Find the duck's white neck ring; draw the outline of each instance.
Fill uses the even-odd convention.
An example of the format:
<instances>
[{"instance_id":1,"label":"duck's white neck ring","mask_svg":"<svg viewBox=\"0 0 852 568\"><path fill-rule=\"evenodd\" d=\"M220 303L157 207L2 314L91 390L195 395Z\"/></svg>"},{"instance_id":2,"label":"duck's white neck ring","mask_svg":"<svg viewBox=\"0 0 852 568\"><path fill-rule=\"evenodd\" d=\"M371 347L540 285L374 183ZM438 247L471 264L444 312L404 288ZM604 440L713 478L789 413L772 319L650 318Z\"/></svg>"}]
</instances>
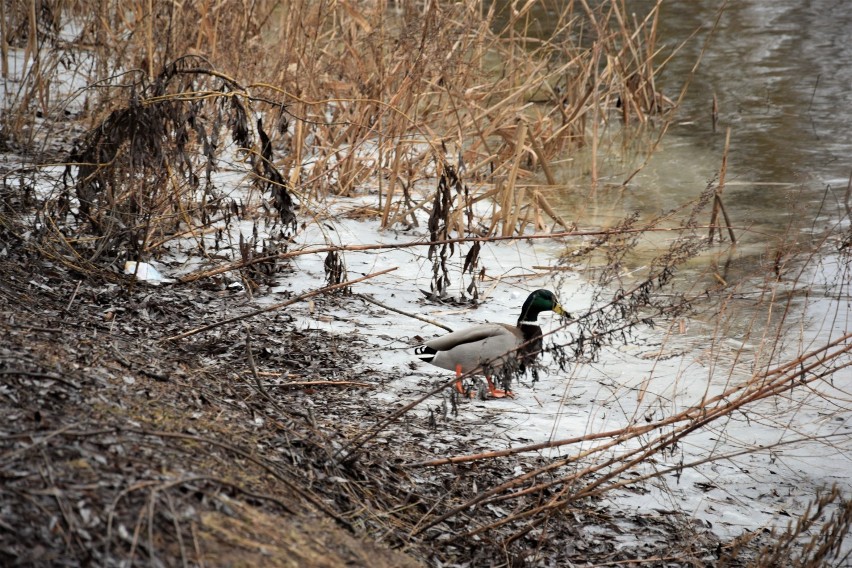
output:
<instances>
[{"instance_id":1,"label":"duck's white neck ring","mask_svg":"<svg viewBox=\"0 0 852 568\"><path fill-rule=\"evenodd\" d=\"M518 324L519 326L528 325L530 326L534 326L538 325L536 321L519 321Z\"/></svg>"}]
</instances>

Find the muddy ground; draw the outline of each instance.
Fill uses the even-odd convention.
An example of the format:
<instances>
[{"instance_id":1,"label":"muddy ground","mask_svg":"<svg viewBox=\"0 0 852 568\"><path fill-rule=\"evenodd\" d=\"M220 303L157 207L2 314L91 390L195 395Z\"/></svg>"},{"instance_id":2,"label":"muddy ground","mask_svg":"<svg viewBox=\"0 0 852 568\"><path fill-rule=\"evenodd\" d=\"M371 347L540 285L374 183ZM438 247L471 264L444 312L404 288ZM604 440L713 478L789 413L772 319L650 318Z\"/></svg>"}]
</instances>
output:
<instances>
[{"instance_id":1,"label":"muddy ground","mask_svg":"<svg viewBox=\"0 0 852 568\"><path fill-rule=\"evenodd\" d=\"M347 443L409 400L388 407L371 396L399 377L382 376L360 360L360 339L298 329L287 309L223 326L174 342L166 338L255 308L244 294L212 281L154 287L118 274L82 274L65 264L48 260L22 238L22 225L6 215L0 245L0 559L1 565L296 566L705 566L745 564L751 553L733 543L719 542L705 526L666 510L627 515L593 499L545 518L520 517L495 529L463 536L548 496L537 494L457 514L424 531L417 531L454 506L511 476L520 458L534 463L542 457L508 458L452 467L419 468L406 465L435 457L436 443L448 455L480 450L475 424L407 416L371 439L353 461L340 460ZM316 302L359 302L357 295L317 297Z\"/></svg>"}]
</instances>

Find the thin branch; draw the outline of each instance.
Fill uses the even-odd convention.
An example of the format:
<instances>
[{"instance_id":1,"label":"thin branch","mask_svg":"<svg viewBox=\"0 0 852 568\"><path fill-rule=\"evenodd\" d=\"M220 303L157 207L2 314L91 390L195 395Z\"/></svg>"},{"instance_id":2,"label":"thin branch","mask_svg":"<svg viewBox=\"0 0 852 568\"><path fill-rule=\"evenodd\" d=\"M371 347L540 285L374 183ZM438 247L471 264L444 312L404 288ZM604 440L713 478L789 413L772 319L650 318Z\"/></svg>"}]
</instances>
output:
<instances>
[{"instance_id":1,"label":"thin branch","mask_svg":"<svg viewBox=\"0 0 852 568\"><path fill-rule=\"evenodd\" d=\"M389 311L422 321L443 329L449 332L454 331L450 327L425 317L391 307L383 303L376 300L370 296L365 294L359 294L359 296L366 301Z\"/></svg>"},{"instance_id":2,"label":"thin branch","mask_svg":"<svg viewBox=\"0 0 852 568\"><path fill-rule=\"evenodd\" d=\"M365 387L369 388L377 386L375 384L371 383L351 381L299 381L295 382L290 382L271 386L282 388L308 386L336 386L341 387L350 386Z\"/></svg>"},{"instance_id":3,"label":"thin branch","mask_svg":"<svg viewBox=\"0 0 852 568\"><path fill-rule=\"evenodd\" d=\"M572 237L606 236L637 233L641 234L651 232L671 232L692 231L710 226L691 226L687 227L645 227L611 230L613 229L577 231L566 231L517 235L476 237L472 236L452 238L434 241L420 239L408 242L359 245L329 245L254 257L250 260L240 261L216 268L194 272L179 278L180 282L187 283L244 268L257 264L279 259L287 259L310 254L321 254L330 252L375 251L450 244L484 242L554 239Z\"/></svg>"},{"instance_id":4,"label":"thin branch","mask_svg":"<svg viewBox=\"0 0 852 568\"><path fill-rule=\"evenodd\" d=\"M382 275L397 269L397 267L393 267L381 271L372 273L357 279L351 280L305 293L284 302L279 303L245 314L232 317L216 322L170 337L160 340L163 342L179 340L217 327L245 319L251 318L258 315L283 308L312 297L350 286L356 283Z\"/></svg>"}]
</instances>

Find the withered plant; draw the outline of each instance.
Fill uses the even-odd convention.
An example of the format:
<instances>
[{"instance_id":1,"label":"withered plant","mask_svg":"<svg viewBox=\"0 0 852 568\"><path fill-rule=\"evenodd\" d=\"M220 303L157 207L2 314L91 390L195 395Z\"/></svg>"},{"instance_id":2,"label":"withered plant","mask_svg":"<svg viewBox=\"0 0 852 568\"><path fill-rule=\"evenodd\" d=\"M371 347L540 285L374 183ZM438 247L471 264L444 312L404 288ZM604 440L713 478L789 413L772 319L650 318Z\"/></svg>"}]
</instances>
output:
<instances>
[{"instance_id":1,"label":"withered plant","mask_svg":"<svg viewBox=\"0 0 852 568\"><path fill-rule=\"evenodd\" d=\"M457 246L453 239L475 234L473 213L469 188L462 181L455 167L448 164L444 164L439 177L438 186L433 199L428 224L430 243L428 247L427 257L432 261L432 281L430 285L432 298L439 299L444 297L451 282L450 275L451 269L448 264ZM479 296L477 284L477 272L481 242L477 241L472 243L464 258L462 273L469 275L470 280L465 290L475 303Z\"/></svg>"},{"instance_id":2,"label":"withered plant","mask_svg":"<svg viewBox=\"0 0 852 568\"><path fill-rule=\"evenodd\" d=\"M74 264L95 265L103 258L113 260L120 256L144 260L155 255L172 240L189 235L202 244L204 234L213 224L246 215L246 207L231 196L232 190L213 175L223 163L236 160L274 213L273 226L265 228L271 239L277 232L283 243L295 229L296 212L285 181L274 164L272 146L260 120L254 121L251 96L238 83L210 68L203 59L188 57L169 65L152 83L143 79L128 86L127 105L116 109L77 142L68 159L61 189L47 201L40 215L43 229L42 245L45 252ZM247 247L262 246L255 225L253 238L239 241L243 259L250 257ZM233 143L230 156L225 153L227 131Z\"/></svg>"},{"instance_id":3,"label":"withered plant","mask_svg":"<svg viewBox=\"0 0 852 568\"><path fill-rule=\"evenodd\" d=\"M331 286L343 283L347 280L347 273L343 253L334 250L328 252L324 261L324 267L327 285ZM340 289L345 293L352 291L348 287Z\"/></svg>"},{"instance_id":4,"label":"withered plant","mask_svg":"<svg viewBox=\"0 0 852 568\"><path fill-rule=\"evenodd\" d=\"M559 8L527 5L505 14L480 2L403 4L394 12L383 2L355 4L260 1L247 6L198 0L182 4L134 2L89 4L82 0L68 3L40 2L40 10L30 10L25 2L11 2L4 21L11 44L24 49L23 69L15 95L5 100L1 138L14 148L33 149L56 137L65 114L121 131L133 120L147 120L153 98L178 93L172 63L192 53L221 76L189 84L186 63L179 64L184 88L239 91L243 85L257 104L218 102L220 114L228 110L237 122L246 123L257 145L254 172L272 188L287 185L306 204L335 195L349 195L378 184L376 212L385 227L412 219L414 211L434 199L413 197L411 187L441 170L445 146L451 146L470 184L472 202L491 198L498 204L488 225L504 236L544 228L544 216L565 228L571 227L550 206L534 176L543 170L549 187L557 183L551 165L571 156L594 184L600 175L596 153L616 129L627 141L668 120L667 105L656 80L665 63L656 45L658 5L641 18L631 16L622 2L569 2ZM180 144L181 128L208 153L220 141L209 125L182 126L176 113L159 132ZM543 9L553 33L533 38L533 9ZM177 169L148 181L161 201L172 176L187 174ZM77 83L97 88L63 89L62 74L73 68ZM56 32L71 21L79 34L70 43ZM209 104L198 96L184 102L185 120L193 115L189 107ZM174 99L157 101L161 113L180 104ZM273 197L279 210L288 209L286 192ZM277 147L278 164L269 171L268 150ZM82 209L89 209L87 189L81 188ZM158 150L137 141L136 152ZM96 214L91 226L112 221ZM261 116L238 116L244 110Z\"/></svg>"}]
</instances>

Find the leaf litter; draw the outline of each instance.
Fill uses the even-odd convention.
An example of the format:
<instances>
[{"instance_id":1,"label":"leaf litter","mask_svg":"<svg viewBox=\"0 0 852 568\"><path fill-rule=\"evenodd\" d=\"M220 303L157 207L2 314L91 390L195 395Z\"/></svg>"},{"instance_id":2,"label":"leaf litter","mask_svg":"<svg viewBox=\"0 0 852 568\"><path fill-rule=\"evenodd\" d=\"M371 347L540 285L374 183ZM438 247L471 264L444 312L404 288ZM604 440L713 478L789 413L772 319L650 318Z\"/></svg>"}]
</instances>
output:
<instances>
[{"instance_id":1,"label":"leaf litter","mask_svg":"<svg viewBox=\"0 0 852 568\"><path fill-rule=\"evenodd\" d=\"M410 469L406 464L491 450L503 410L493 402L463 402L444 394L380 431L352 461L339 460L341 450L406 401L437 384L429 376L382 364L384 345L397 353L418 337L400 338L383 309L359 300L358 293L329 295L257 318L230 323L176 342L166 339L194 327L252 311L253 305L239 289L211 287L206 282L153 286L127 280L109 282L84 279L18 245L3 260L2 309L2 414L6 417L1 435L3 560L40 564L171 564L177 561L222 565L238 561L266 565L509 565L551 566L643 560L644 565L714 565L729 546L704 523L674 510L622 510L595 496L548 515L545 525L530 526L522 517L491 530L460 537L476 527L503 520L562 491L557 470L550 474L557 484L524 497L472 506L411 537L430 519L508 480L548 464L549 457L526 454L437 469ZM273 295L293 295L321 284L329 259L299 259L296 273L279 280ZM364 287L397 306L387 282ZM349 259L348 272L361 274L363 260ZM507 438L521 444L532 440L519 434ZM340 275L340 260L333 260L332 273ZM465 404L476 410L454 417ZM753 549L762 537L756 534L747 544ZM419 322L422 334L438 331ZM370 333L334 332L352 327ZM421 278L432 278L427 266Z\"/></svg>"},{"instance_id":2,"label":"leaf litter","mask_svg":"<svg viewBox=\"0 0 852 568\"><path fill-rule=\"evenodd\" d=\"M702 502L701 516L684 507L659 505L660 497L682 498L681 479L707 494L718 490L725 472L711 482L682 463L699 455L673 426L670 438L632 437L622 442L626 453L587 463L548 447L516 452L549 439L591 433L677 414L674 392L659 382L686 376L671 369L689 359L696 346L662 341L645 327L686 315L690 302L667 294L677 264L701 252L701 240L678 239L654 276L636 283L624 278L625 256L637 242L638 217L627 217L617 231L585 240L581 249L606 251L605 287L585 287L569 263L560 264L558 280L529 267L553 265L557 249L533 240L502 246L476 236L492 232L453 168L440 168L431 211L410 211L411 225L380 232L357 218L376 198L368 187L360 196L351 185L316 224L301 220L285 176L275 168L272 141L240 84L196 66L191 58L170 64L146 89L166 104L143 107L134 95L74 147L71 161L91 165L34 184L4 185L0 297L4 343L0 350L0 411L5 418L0 431L0 558L4 563L128 565L206 564L435 566L696 565L770 565L812 534L813 557L823 559L848 531L850 507L836 488L795 504L781 492L793 493L795 476L767 489ZM429 320L460 326L483 320L511 320L524 292L532 285L556 286L572 312L585 312L529 376L512 377L519 401L461 400L447 391L447 377L413 368L409 349L440 331ZM712 506L748 518L732 501L758 497L766 510L719 535ZM159 286L119 274L130 258L147 263L167 277ZM753 473L737 463L729 475L758 487L771 471L755 455ZM168 178L182 189L179 198L140 190L139 180ZM227 172L211 137L226 125L234 142ZM213 102L183 105L168 97L187 91L221 93ZM764 522L777 514L797 519L794 527L776 536ZM635 372L631 349L670 374ZM176 210L202 220L200 227L181 228ZM601 483L624 491L615 499L595 488ZM736 392L708 384L706 392L723 398ZM621 470L645 445L655 450ZM205 150L198 155L185 151L190 138ZM33 220L30 211L39 198L44 206ZM412 311L429 312L427 319L406 317ZM804 370L796 378L804 385L813 379ZM162 125L164 130L139 129L139 124ZM405 187L407 201L422 187ZM734 427L709 436L741 433Z\"/></svg>"}]
</instances>

